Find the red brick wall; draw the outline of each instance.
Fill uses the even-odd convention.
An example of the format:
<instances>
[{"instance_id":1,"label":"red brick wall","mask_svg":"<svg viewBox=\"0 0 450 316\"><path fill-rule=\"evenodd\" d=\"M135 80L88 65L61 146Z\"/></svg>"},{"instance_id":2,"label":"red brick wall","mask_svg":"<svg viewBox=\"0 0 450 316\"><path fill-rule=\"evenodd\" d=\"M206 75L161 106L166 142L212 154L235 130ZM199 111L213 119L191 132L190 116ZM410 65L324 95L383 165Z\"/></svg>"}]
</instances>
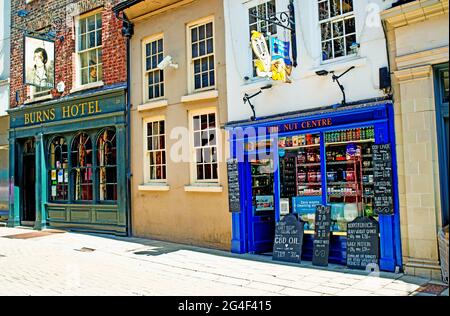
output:
<instances>
[{"instance_id":1,"label":"red brick wall","mask_svg":"<svg viewBox=\"0 0 450 316\"><path fill-rule=\"evenodd\" d=\"M10 86L11 95L10 102L11 108L18 106L30 101L30 88L23 84L24 54L24 30L45 32L50 29L55 30L57 35L55 42L55 85L62 81L66 84L64 93L60 94L54 90L53 95L56 99L70 94L75 78L75 31L74 16L86 13L102 6L102 26L103 81L106 86L118 83L126 82L126 41L121 32L122 22L116 18L111 8L122 0L35 0L26 5L24 0L11 0L11 82ZM18 10L26 10L30 13L25 17L18 17ZM19 96L19 102L16 104L16 91Z\"/></svg>"}]
</instances>

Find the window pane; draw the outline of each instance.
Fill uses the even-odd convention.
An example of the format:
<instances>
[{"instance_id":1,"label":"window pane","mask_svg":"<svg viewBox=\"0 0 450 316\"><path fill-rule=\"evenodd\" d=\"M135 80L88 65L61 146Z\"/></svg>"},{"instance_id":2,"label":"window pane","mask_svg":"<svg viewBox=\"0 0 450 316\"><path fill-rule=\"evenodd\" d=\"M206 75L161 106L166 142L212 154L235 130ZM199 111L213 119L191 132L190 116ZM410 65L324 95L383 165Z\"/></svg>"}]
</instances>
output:
<instances>
[{"instance_id":1,"label":"window pane","mask_svg":"<svg viewBox=\"0 0 450 316\"><path fill-rule=\"evenodd\" d=\"M319 3L319 20L325 20L329 18L328 3L328 1L326 0L324 1Z\"/></svg>"},{"instance_id":2,"label":"window pane","mask_svg":"<svg viewBox=\"0 0 450 316\"><path fill-rule=\"evenodd\" d=\"M81 50L81 51L86 49L87 47L87 35L85 34L83 35L81 35L80 40L79 46L79 50Z\"/></svg>"},{"instance_id":3,"label":"window pane","mask_svg":"<svg viewBox=\"0 0 450 316\"><path fill-rule=\"evenodd\" d=\"M212 23L208 23L206 26L206 36L207 38L211 38L213 35L213 25Z\"/></svg>"},{"instance_id":4,"label":"window pane","mask_svg":"<svg viewBox=\"0 0 450 316\"><path fill-rule=\"evenodd\" d=\"M333 24L333 36L335 37L339 37L344 35L343 25L343 21L338 21L334 23Z\"/></svg>"},{"instance_id":5,"label":"window pane","mask_svg":"<svg viewBox=\"0 0 450 316\"><path fill-rule=\"evenodd\" d=\"M322 41L331 39L332 34L331 31L331 24L332 23L329 22L321 24L321 33Z\"/></svg>"},{"instance_id":6,"label":"window pane","mask_svg":"<svg viewBox=\"0 0 450 316\"><path fill-rule=\"evenodd\" d=\"M344 39L342 38L338 38L340 39L334 40L333 44L334 48L334 56L335 58L344 56L345 51L344 48Z\"/></svg>"},{"instance_id":7,"label":"window pane","mask_svg":"<svg viewBox=\"0 0 450 316\"><path fill-rule=\"evenodd\" d=\"M100 30L98 31L97 32L97 42L96 46L101 46L102 44L102 31Z\"/></svg>"},{"instance_id":8,"label":"window pane","mask_svg":"<svg viewBox=\"0 0 450 316\"><path fill-rule=\"evenodd\" d=\"M353 11L353 0L342 0L342 12L343 14L348 13Z\"/></svg>"},{"instance_id":9,"label":"window pane","mask_svg":"<svg viewBox=\"0 0 450 316\"><path fill-rule=\"evenodd\" d=\"M201 40L205 39L205 25L202 25L198 28L199 32L199 40Z\"/></svg>"},{"instance_id":10,"label":"window pane","mask_svg":"<svg viewBox=\"0 0 450 316\"><path fill-rule=\"evenodd\" d=\"M322 43L322 58L324 61L333 58L332 51L332 46L331 41L327 41L327 42Z\"/></svg>"},{"instance_id":11,"label":"window pane","mask_svg":"<svg viewBox=\"0 0 450 316\"><path fill-rule=\"evenodd\" d=\"M208 39L207 42L207 54L209 54L213 53L213 39Z\"/></svg>"},{"instance_id":12,"label":"window pane","mask_svg":"<svg viewBox=\"0 0 450 316\"><path fill-rule=\"evenodd\" d=\"M346 37L346 52L347 54L351 54L355 52L352 50L352 46L355 42L356 44L356 35L353 35Z\"/></svg>"},{"instance_id":13,"label":"window pane","mask_svg":"<svg viewBox=\"0 0 450 316\"><path fill-rule=\"evenodd\" d=\"M88 31L92 31L95 30L95 20L96 22L95 16L91 16L87 18L88 30Z\"/></svg>"},{"instance_id":14,"label":"window pane","mask_svg":"<svg viewBox=\"0 0 450 316\"><path fill-rule=\"evenodd\" d=\"M201 76L199 75L195 75L195 89L200 89L201 87Z\"/></svg>"},{"instance_id":15,"label":"window pane","mask_svg":"<svg viewBox=\"0 0 450 316\"><path fill-rule=\"evenodd\" d=\"M191 30L191 34L192 42L194 42L198 41L198 32L197 28L192 28Z\"/></svg>"},{"instance_id":16,"label":"window pane","mask_svg":"<svg viewBox=\"0 0 450 316\"><path fill-rule=\"evenodd\" d=\"M356 32L355 24L355 20L354 18L350 18L345 20L345 32L346 34L350 34Z\"/></svg>"},{"instance_id":17,"label":"window pane","mask_svg":"<svg viewBox=\"0 0 450 316\"><path fill-rule=\"evenodd\" d=\"M84 69L82 69L81 72L81 78L82 84L87 84L88 82L88 68Z\"/></svg>"},{"instance_id":18,"label":"window pane","mask_svg":"<svg viewBox=\"0 0 450 316\"><path fill-rule=\"evenodd\" d=\"M192 58L197 58L199 56L198 49L198 44L196 43L192 45Z\"/></svg>"},{"instance_id":19,"label":"window pane","mask_svg":"<svg viewBox=\"0 0 450 316\"><path fill-rule=\"evenodd\" d=\"M97 28L101 28L102 26L102 15L103 14L100 13L96 14L96 16Z\"/></svg>"}]
</instances>

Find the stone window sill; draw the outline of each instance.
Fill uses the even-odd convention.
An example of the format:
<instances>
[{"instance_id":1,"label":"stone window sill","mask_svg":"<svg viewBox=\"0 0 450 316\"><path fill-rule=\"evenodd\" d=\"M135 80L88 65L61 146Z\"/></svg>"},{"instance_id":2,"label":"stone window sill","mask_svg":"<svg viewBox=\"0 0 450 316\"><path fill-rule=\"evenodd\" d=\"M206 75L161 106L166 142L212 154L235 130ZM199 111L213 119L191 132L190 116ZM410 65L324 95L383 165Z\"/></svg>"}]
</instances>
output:
<instances>
[{"instance_id":1,"label":"stone window sill","mask_svg":"<svg viewBox=\"0 0 450 316\"><path fill-rule=\"evenodd\" d=\"M138 188L139 191L148 192L152 192L157 191L162 192L166 192L170 190L170 186L166 184L162 183L160 184L150 184L140 185Z\"/></svg>"},{"instance_id":2,"label":"stone window sill","mask_svg":"<svg viewBox=\"0 0 450 316\"><path fill-rule=\"evenodd\" d=\"M217 99L218 97L218 90L209 90L211 91L200 92L187 95L182 97L181 100L182 103L194 102L199 101L203 101Z\"/></svg>"},{"instance_id":3,"label":"stone window sill","mask_svg":"<svg viewBox=\"0 0 450 316\"><path fill-rule=\"evenodd\" d=\"M81 91L90 89L97 88L104 86L103 80L98 82L92 83L80 86L73 87L70 91L70 93L73 93Z\"/></svg>"},{"instance_id":4,"label":"stone window sill","mask_svg":"<svg viewBox=\"0 0 450 316\"><path fill-rule=\"evenodd\" d=\"M138 112L141 112L154 109L168 106L168 100L164 99L160 99L162 100L152 101L149 102L138 106Z\"/></svg>"},{"instance_id":5,"label":"stone window sill","mask_svg":"<svg viewBox=\"0 0 450 316\"><path fill-rule=\"evenodd\" d=\"M185 191L188 192L211 193L222 193L223 191L223 187L219 185L187 185L189 186L185 186Z\"/></svg>"}]
</instances>

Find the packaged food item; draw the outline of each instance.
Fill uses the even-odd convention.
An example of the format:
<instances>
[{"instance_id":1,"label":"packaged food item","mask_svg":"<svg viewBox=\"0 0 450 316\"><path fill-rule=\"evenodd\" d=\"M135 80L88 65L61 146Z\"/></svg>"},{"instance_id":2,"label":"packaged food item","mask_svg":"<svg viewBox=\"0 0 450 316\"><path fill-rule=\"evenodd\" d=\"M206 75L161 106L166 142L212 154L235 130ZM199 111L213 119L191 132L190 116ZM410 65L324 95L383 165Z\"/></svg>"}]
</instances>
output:
<instances>
[{"instance_id":1,"label":"packaged food item","mask_svg":"<svg viewBox=\"0 0 450 316\"><path fill-rule=\"evenodd\" d=\"M285 148L286 146L286 137L280 137L279 140L279 148Z\"/></svg>"},{"instance_id":2,"label":"packaged food item","mask_svg":"<svg viewBox=\"0 0 450 316\"><path fill-rule=\"evenodd\" d=\"M293 147L298 147L299 145L299 136L294 136L292 137Z\"/></svg>"}]
</instances>

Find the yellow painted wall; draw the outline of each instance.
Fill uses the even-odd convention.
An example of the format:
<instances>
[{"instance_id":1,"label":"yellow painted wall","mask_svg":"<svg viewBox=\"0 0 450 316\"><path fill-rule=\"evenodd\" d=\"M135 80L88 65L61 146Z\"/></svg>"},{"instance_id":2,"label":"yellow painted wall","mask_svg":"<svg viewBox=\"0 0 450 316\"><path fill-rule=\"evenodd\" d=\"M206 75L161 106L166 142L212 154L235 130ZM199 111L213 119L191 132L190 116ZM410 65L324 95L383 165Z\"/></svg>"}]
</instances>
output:
<instances>
[{"instance_id":1,"label":"yellow painted wall","mask_svg":"<svg viewBox=\"0 0 450 316\"><path fill-rule=\"evenodd\" d=\"M152 238L229 250L231 242L231 217L228 211L228 193L225 157L226 139L222 132L222 161L219 172L222 193L185 192L185 186L190 185L190 163L176 163L169 159L167 168L169 191L139 191L139 186L144 184L144 159L143 120L147 117L164 115L166 120L166 144L168 157L173 144L177 141L169 138L172 127L189 127L188 115L190 110L213 107L217 109L219 122L222 127L227 121L225 67L224 29L222 1L214 0L198 0L190 4L135 22L135 33L132 39L131 50L132 113L131 117L132 157L132 229L135 236ZM219 92L219 97L215 99L184 103L180 102L183 96L188 95L187 24L209 16L214 16L216 73L216 87ZM138 106L143 104L142 42L145 38L164 32L164 44L165 56L170 55L179 66L177 70L168 68L165 72L165 98L169 105L145 111L138 111Z\"/></svg>"}]
</instances>

